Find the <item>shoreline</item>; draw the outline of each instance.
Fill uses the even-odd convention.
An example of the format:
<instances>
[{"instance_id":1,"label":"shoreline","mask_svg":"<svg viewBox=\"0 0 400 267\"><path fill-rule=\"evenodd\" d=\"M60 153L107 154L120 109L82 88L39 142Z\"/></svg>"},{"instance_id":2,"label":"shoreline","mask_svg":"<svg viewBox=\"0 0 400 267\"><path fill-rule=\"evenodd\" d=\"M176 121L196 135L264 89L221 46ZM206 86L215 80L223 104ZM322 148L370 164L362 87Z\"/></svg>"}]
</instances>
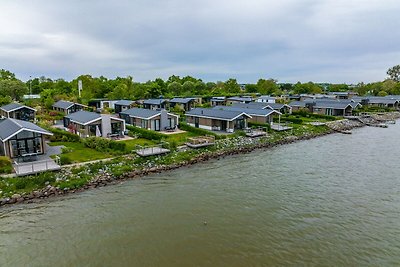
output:
<instances>
[{"instance_id":1,"label":"shoreline","mask_svg":"<svg viewBox=\"0 0 400 267\"><path fill-rule=\"evenodd\" d=\"M324 136L335 133L341 133L327 126L323 132L315 133L308 133L298 136L287 136L271 142L262 142L246 144L224 150L208 151L202 152L194 156L187 160L180 162L166 165L162 164L157 166L145 167L142 169L132 169L118 176L107 173L101 173L94 176L90 181L75 189L66 188L62 189L49 184L39 190L35 190L29 193L23 194L14 194L13 197L0 199L0 208L17 204L24 204L37 203L47 199L65 196L101 187L118 184L125 181L135 179L149 175L175 170L180 168L187 167L200 163L204 163L210 160L224 158L228 156L251 153L256 150L265 150L280 146L308 140ZM357 121L346 120L334 121L336 126L338 125L345 130L359 128L368 126ZM246 137L242 139L244 141L257 140ZM400 113L398 113L396 118L400 118Z\"/></svg>"}]
</instances>

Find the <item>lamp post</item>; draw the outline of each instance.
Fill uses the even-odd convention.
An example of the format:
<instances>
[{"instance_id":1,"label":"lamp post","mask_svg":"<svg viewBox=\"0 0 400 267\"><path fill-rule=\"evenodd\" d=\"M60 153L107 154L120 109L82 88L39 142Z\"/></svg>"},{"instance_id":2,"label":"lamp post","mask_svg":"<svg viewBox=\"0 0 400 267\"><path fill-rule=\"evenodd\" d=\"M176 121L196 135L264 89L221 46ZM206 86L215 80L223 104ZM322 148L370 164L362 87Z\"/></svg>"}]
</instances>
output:
<instances>
[{"instance_id":1,"label":"lamp post","mask_svg":"<svg viewBox=\"0 0 400 267\"><path fill-rule=\"evenodd\" d=\"M32 85L31 87L32 84L32 80L30 75L30 97L32 97Z\"/></svg>"}]
</instances>

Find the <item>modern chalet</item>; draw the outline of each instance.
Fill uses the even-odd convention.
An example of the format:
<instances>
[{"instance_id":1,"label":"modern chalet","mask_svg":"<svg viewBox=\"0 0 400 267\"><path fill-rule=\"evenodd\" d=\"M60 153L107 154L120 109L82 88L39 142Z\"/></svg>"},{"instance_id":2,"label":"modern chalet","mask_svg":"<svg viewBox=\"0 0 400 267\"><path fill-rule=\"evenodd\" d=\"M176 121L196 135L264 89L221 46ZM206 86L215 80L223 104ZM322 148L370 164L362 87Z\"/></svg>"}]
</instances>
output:
<instances>
[{"instance_id":1,"label":"modern chalet","mask_svg":"<svg viewBox=\"0 0 400 267\"><path fill-rule=\"evenodd\" d=\"M36 110L30 107L16 103L11 103L0 107L0 114L2 118L11 118L20 120L29 121L33 122L35 118Z\"/></svg>"},{"instance_id":2,"label":"modern chalet","mask_svg":"<svg viewBox=\"0 0 400 267\"><path fill-rule=\"evenodd\" d=\"M168 112L164 109L160 110L154 110L139 108L131 108L120 113L120 118L124 120L128 124L142 128L150 130L159 131L171 130L175 129L179 121L179 116Z\"/></svg>"}]
</instances>

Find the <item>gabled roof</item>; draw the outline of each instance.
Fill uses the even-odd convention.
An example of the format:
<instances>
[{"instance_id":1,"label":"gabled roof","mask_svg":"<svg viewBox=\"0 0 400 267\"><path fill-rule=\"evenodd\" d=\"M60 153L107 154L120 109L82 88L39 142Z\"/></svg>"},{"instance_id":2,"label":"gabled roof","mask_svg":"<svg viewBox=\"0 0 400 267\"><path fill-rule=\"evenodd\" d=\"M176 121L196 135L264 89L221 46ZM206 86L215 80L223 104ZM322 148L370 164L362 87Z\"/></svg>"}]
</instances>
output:
<instances>
[{"instance_id":1,"label":"gabled roof","mask_svg":"<svg viewBox=\"0 0 400 267\"><path fill-rule=\"evenodd\" d=\"M252 100L252 98L250 97L230 97L228 98L227 99L227 100L234 101L249 102L253 101Z\"/></svg>"},{"instance_id":2,"label":"gabled roof","mask_svg":"<svg viewBox=\"0 0 400 267\"><path fill-rule=\"evenodd\" d=\"M372 104L394 104L399 101L398 99L382 97L370 97L369 99L369 103Z\"/></svg>"},{"instance_id":3,"label":"gabled roof","mask_svg":"<svg viewBox=\"0 0 400 267\"><path fill-rule=\"evenodd\" d=\"M120 114L127 115L130 117L145 119L151 119L157 116L161 115L161 110L152 110L140 108L131 108L120 113ZM169 115L177 117L179 116L171 113L166 113Z\"/></svg>"},{"instance_id":4,"label":"gabled roof","mask_svg":"<svg viewBox=\"0 0 400 267\"><path fill-rule=\"evenodd\" d=\"M261 99L272 100L276 100L276 98L274 97L264 95L259 97L256 99Z\"/></svg>"},{"instance_id":5,"label":"gabled roof","mask_svg":"<svg viewBox=\"0 0 400 267\"><path fill-rule=\"evenodd\" d=\"M49 132L34 124L30 122L14 119L7 118L5 119L0 120L0 139L4 142L8 140L17 134L23 131L27 131L39 133L46 135L51 135L53 134Z\"/></svg>"},{"instance_id":6,"label":"gabled roof","mask_svg":"<svg viewBox=\"0 0 400 267\"><path fill-rule=\"evenodd\" d=\"M71 120L71 121L82 125L86 125L101 119L101 115L97 113L85 111L78 111L65 116L65 118L67 118Z\"/></svg>"},{"instance_id":7,"label":"gabled roof","mask_svg":"<svg viewBox=\"0 0 400 267\"><path fill-rule=\"evenodd\" d=\"M243 112L252 116L254 115L257 116L268 116L274 113L278 114L282 114L280 112L270 109L257 109L245 108L230 106L218 106L213 108L214 109L220 109L230 111L238 111Z\"/></svg>"},{"instance_id":8,"label":"gabled roof","mask_svg":"<svg viewBox=\"0 0 400 267\"><path fill-rule=\"evenodd\" d=\"M264 109L268 108L273 109L280 109L286 106L290 108L288 105L279 103L268 103L256 102L253 102L249 103L235 103L231 106L238 107L248 108L259 109Z\"/></svg>"},{"instance_id":9,"label":"gabled roof","mask_svg":"<svg viewBox=\"0 0 400 267\"><path fill-rule=\"evenodd\" d=\"M150 119L154 117L159 116L161 113L162 112L158 110L154 110L139 108L132 108L119 113L122 114L127 115L131 117L139 118L144 119Z\"/></svg>"},{"instance_id":10,"label":"gabled roof","mask_svg":"<svg viewBox=\"0 0 400 267\"><path fill-rule=\"evenodd\" d=\"M185 104L191 102L189 101L193 101L197 99L195 98L174 98L172 99L168 102L173 103L180 103Z\"/></svg>"},{"instance_id":11,"label":"gabled roof","mask_svg":"<svg viewBox=\"0 0 400 267\"><path fill-rule=\"evenodd\" d=\"M143 104L154 105L160 105L168 101L165 99L147 99L143 101Z\"/></svg>"},{"instance_id":12,"label":"gabled roof","mask_svg":"<svg viewBox=\"0 0 400 267\"><path fill-rule=\"evenodd\" d=\"M309 102L301 101L293 101L289 103L289 106L294 107L294 106L297 107L306 107L306 104Z\"/></svg>"},{"instance_id":13,"label":"gabled roof","mask_svg":"<svg viewBox=\"0 0 400 267\"><path fill-rule=\"evenodd\" d=\"M17 103L11 103L6 105L5 105L1 107L0 108L2 110L7 112L11 112L22 108L26 108L30 109L34 111L36 111L36 110L30 107Z\"/></svg>"},{"instance_id":14,"label":"gabled roof","mask_svg":"<svg viewBox=\"0 0 400 267\"><path fill-rule=\"evenodd\" d=\"M84 106L84 105L78 103L68 102L70 101L59 100L59 101L53 104L52 106L57 108L66 109L67 109L73 106L73 105L77 105Z\"/></svg>"},{"instance_id":15,"label":"gabled roof","mask_svg":"<svg viewBox=\"0 0 400 267\"><path fill-rule=\"evenodd\" d=\"M324 108L341 109L345 109L349 106L352 107L352 105L347 101L315 101L314 104L315 102L314 108Z\"/></svg>"},{"instance_id":16,"label":"gabled roof","mask_svg":"<svg viewBox=\"0 0 400 267\"><path fill-rule=\"evenodd\" d=\"M133 103L134 103L134 101L128 100L118 100L118 101L114 103L114 105L129 106Z\"/></svg>"},{"instance_id":17,"label":"gabled roof","mask_svg":"<svg viewBox=\"0 0 400 267\"><path fill-rule=\"evenodd\" d=\"M215 119L230 121L234 120L240 116L244 116L250 118L252 117L250 115L246 113L241 111L227 110L223 110L222 108L218 109L218 108L214 109L200 108L195 108L190 111L186 112L186 115L198 117L201 117Z\"/></svg>"}]
</instances>

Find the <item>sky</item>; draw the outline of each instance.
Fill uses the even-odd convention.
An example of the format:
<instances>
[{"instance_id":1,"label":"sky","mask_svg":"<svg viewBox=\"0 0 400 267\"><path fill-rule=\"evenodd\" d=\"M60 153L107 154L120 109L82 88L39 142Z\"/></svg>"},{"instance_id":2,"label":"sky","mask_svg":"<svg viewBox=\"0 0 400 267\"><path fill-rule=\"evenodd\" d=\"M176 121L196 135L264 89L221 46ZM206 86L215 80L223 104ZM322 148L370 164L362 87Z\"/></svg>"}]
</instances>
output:
<instances>
[{"instance_id":1,"label":"sky","mask_svg":"<svg viewBox=\"0 0 400 267\"><path fill-rule=\"evenodd\" d=\"M89 74L96 77L102 75L109 78L132 76L135 81L142 82L160 77L166 79L172 75L184 76L189 75L208 81L223 81L235 77L239 83L254 83L260 78L273 78L281 82L309 82L353 83L385 80L387 69L400 63L400 0L258 0L235 1L229 0L112 0L71 0L67 1L51 0L0 0L0 67L11 71L23 80L43 76L54 79L61 78L71 80L82 74Z\"/></svg>"}]
</instances>

